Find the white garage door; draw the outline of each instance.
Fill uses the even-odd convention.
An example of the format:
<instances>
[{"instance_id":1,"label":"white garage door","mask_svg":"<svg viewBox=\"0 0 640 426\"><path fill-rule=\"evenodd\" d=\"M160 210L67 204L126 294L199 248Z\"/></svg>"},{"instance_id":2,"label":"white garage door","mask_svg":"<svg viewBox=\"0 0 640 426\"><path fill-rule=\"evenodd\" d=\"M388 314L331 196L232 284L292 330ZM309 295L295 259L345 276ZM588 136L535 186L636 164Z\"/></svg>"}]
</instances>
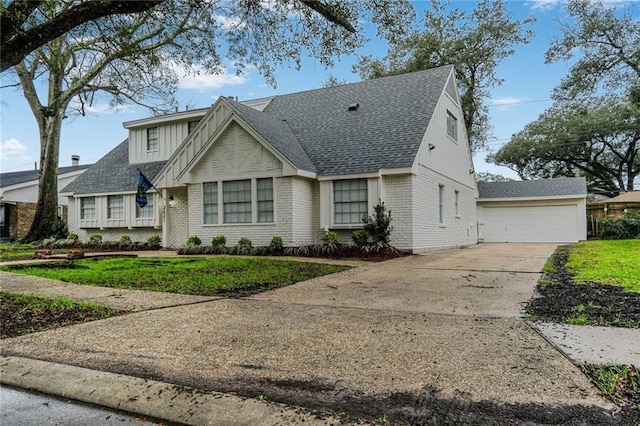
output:
<instances>
[{"instance_id":1,"label":"white garage door","mask_svg":"<svg viewBox=\"0 0 640 426\"><path fill-rule=\"evenodd\" d=\"M576 222L577 207L574 203L569 205L517 206L484 207L484 224L481 237L487 242L574 242L580 239L577 232L578 226Z\"/></svg>"}]
</instances>

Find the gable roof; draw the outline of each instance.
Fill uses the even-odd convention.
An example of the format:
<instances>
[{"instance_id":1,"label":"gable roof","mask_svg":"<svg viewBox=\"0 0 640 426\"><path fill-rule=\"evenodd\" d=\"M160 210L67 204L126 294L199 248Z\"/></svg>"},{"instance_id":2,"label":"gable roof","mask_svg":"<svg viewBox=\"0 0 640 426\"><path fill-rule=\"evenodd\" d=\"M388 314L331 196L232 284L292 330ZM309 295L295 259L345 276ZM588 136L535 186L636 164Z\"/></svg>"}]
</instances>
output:
<instances>
[{"instance_id":1,"label":"gable roof","mask_svg":"<svg viewBox=\"0 0 640 426\"><path fill-rule=\"evenodd\" d=\"M377 172L384 168L403 168L412 166L432 115L453 71L452 65L428 70L296 93L274 97L261 114L273 122L285 122L320 176ZM285 150L282 154L286 156L293 153ZM356 106L356 110L349 110L350 105ZM276 140L267 138L269 144Z\"/></svg>"},{"instance_id":2,"label":"gable roof","mask_svg":"<svg viewBox=\"0 0 640 426\"><path fill-rule=\"evenodd\" d=\"M32 181L39 181L39 170L29 170L27 171L8 172L0 174L0 187L7 187ZM92 165L79 165L77 166L58 167L58 174L59 176L64 174L87 169Z\"/></svg>"},{"instance_id":3,"label":"gable roof","mask_svg":"<svg viewBox=\"0 0 640 426\"><path fill-rule=\"evenodd\" d=\"M622 203L640 202L640 191L628 191L630 192L622 193L617 196L604 201L604 202L609 203L613 202Z\"/></svg>"},{"instance_id":4,"label":"gable roof","mask_svg":"<svg viewBox=\"0 0 640 426\"><path fill-rule=\"evenodd\" d=\"M564 178L521 181L492 182L478 182L479 199L529 198L546 197L577 196L582 196L586 197L587 193L586 179L582 177Z\"/></svg>"},{"instance_id":5,"label":"gable roof","mask_svg":"<svg viewBox=\"0 0 640 426\"><path fill-rule=\"evenodd\" d=\"M138 176L138 168L149 180L153 180L166 161L138 164L129 164L128 145L128 139L126 139L92 166L79 177L64 188L60 193L72 193L76 195L103 193L118 193L135 192L137 188Z\"/></svg>"}]
</instances>

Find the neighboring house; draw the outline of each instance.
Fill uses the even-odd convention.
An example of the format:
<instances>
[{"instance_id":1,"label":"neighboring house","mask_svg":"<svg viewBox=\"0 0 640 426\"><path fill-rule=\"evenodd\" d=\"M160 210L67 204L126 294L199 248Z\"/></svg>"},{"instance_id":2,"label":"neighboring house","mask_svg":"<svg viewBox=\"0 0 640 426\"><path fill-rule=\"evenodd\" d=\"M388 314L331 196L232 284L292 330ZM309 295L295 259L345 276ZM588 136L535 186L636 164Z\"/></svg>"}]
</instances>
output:
<instances>
[{"instance_id":1,"label":"neighboring house","mask_svg":"<svg viewBox=\"0 0 640 426\"><path fill-rule=\"evenodd\" d=\"M268 245L273 236L281 236L286 246L316 243L327 230L338 231L343 242L350 238L351 232L362 227L361 216L373 213L374 206L382 200L393 216L392 244L399 249L420 252L471 245L477 243L475 175L453 68L448 66L430 70L239 103L232 98L219 98L211 108L182 112L123 123L130 136L63 191L69 198L69 227L83 239L98 231L107 240L117 240L125 233L137 242L160 233L164 247L182 247L190 235L198 235L206 245L215 236L224 235L232 246L242 237L250 238L254 245ZM139 168L160 192L148 191L150 204L141 209L134 203Z\"/></svg>"},{"instance_id":2,"label":"neighboring house","mask_svg":"<svg viewBox=\"0 0 640 426\"><path fill-rule=\"evenodd\" d=\"M628 212L633 212L640 213L640 191L629 191L612 198L594 202L587 203L587 211L588 227L589 235L598 236L600 232L599 225L599 221L605 218L616 218Z\"/></svg>"},{"instance_id":3,"label":"neighboring house","mask_svg":"<svg viewBox=\"0 0 640 426\"><path fill-rule=\"evenodd\" d=\"M486 242L574 242L586 239L586 204L587 190L586 181L583 177L525 181L491 182L478 182L479 198L477 202L478 215L479 240Z\"/></svg>"},{"instance_id":4,"label":"neighboring house","mask_svg":"<svg viewBox=\"0 0 640 426\"><path fill-rule=\"evenodd\" d=\"M33 222L38 195L39 179L39 171L35 170L4 173L0 174L0 239L5 240L17 240L25 237ZM91 165L78 165L78 156L72 156L72 166L60 167L58 173L58 189L64 188L86 170ZM58 214L67 223L67 197L58 195Z\"/></svg>"}]
</instances>

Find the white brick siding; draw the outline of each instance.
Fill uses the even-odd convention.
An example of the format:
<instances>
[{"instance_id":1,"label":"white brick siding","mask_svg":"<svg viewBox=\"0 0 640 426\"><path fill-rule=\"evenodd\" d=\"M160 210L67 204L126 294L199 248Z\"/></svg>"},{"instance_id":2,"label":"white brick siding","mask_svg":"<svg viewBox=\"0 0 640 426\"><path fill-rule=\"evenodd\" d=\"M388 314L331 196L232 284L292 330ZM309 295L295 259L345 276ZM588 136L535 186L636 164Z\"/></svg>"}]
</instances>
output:
<instances>
[{"instance_id":1,"label":"white brick siding","mask_svg":"<svg viewBox=\"0 0 640 426\"><path fill-rule=\"evenodd\" d=\"M413 179L412 175L402 175L398 176L384 176L383 180L385 199L385 205L388 211L391 211L392 220L391 224L393 229L390 235L391 239L391 245L402 250L411 250L413 247L413 225L414 217L412 193L412 189Z\"/></svg>"}]
</instances>

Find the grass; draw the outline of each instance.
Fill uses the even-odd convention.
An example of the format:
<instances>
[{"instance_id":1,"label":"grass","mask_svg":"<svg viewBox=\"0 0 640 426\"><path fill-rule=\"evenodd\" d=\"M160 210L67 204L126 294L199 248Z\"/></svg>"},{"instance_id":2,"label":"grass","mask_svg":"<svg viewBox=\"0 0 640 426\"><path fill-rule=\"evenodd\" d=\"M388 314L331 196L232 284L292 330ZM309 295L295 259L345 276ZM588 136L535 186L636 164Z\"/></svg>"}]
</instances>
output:
<instances>
[{"instance_id":1,"label":"grass","mask_svg":"<svg viewBox=\"0 0 640 426\"><path fill-rule=\"evenodd\" d=\"M243 295L288 285L316 277L349 269L345 266L279 260L223 257L209 258L169 258L165 259L153 258L119 257L111 258L83 259L71 262L67 261L35 265L0 266L0 270L42 277L80 284L117 288L158 291L198 295Z\"/></svg>"},{"instance_id":2,"label":"grass","mask_svg":"<svg viewBox=\"0 0 640 426\"><path fill-rule=\"evenodd\" d=\"M36 259L35 253L38 248L38 243L24 244L17 244L0 244L0 262ZM56 249L51 251L54 254L60 254L67 253L68 250L64 249Z\"/></svg>"},{"instance_id":3,"label":"grass","mask_svg":"<svg viewBox=\"0 0 640 426\"><path fill-rule=\"evenodd\" d=\"M611 363L603 366L597 366L589 364L579 365L582 370L599 389L603 394L616 404L623 406L629 404L631 405L631 409L640 410L640 403L637 399L637 396L640 391L640 369L627 365L620 365Z\"/></svg>"},{"instance_id":4,"label":"grass","mask_svg":"<svg viewBox=\"0 0 640 426\"><path fill-rule=\"evenodd\" d=\"M14 293L1 293L0 306L0 338L13 337L34 332L82 322L107 318L118 313L117 310L97 304L88 302L75 302L65 298L49 298L32 295L25 295Z\"/></svg>"},{"instance_id":5,"label":"grass","mask_svg":"<svg viewBox=\"0 0 640 426\"><path fill-rule=\"evenodd\" d=\"M640 281L639 277L640 265L640 239L632 240L611 240L585 241L575 244L570 252L568 261L565 266L567 270L576 274L575 282L593 282L621 287L628 291L640 293Z\"/></svg>"}]
</instances>

